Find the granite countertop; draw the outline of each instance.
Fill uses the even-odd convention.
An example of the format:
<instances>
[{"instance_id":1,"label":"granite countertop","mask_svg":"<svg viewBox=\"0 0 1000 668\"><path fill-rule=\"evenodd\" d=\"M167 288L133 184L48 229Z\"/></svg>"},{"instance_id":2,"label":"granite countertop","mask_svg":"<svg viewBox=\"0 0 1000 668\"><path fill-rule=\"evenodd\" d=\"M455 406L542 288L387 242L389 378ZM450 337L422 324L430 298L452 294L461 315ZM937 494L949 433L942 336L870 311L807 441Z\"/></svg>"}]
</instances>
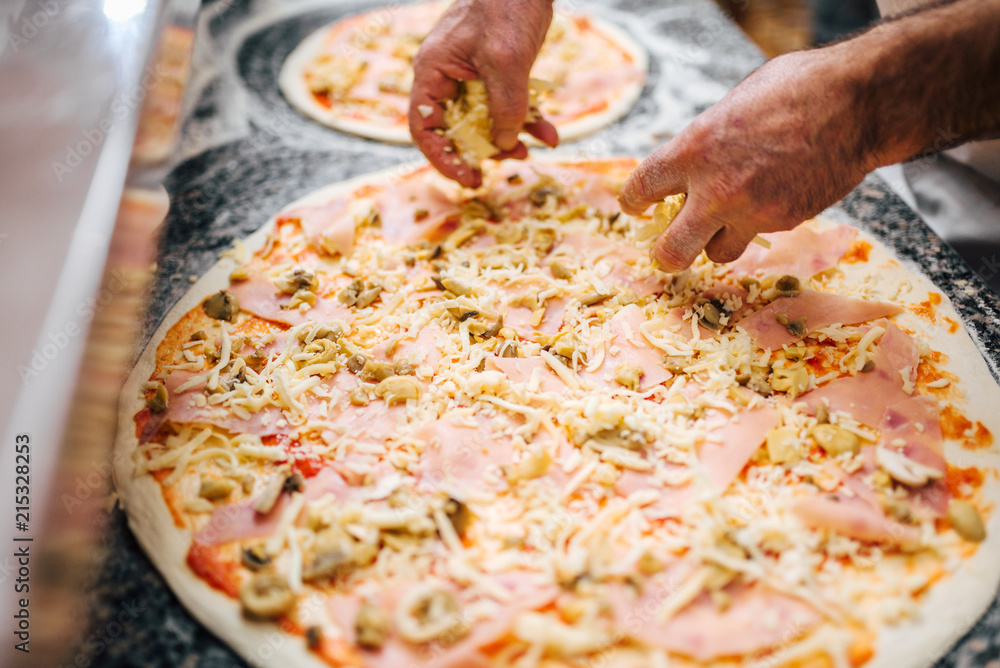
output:
<instances>
[{"instance_id":1,"label":"granite countertop","mask_svg":"<svg viewBox=\"0 0 1000 668\"><path fill-rule=\"evenodd\" d=\"M305 35L337 17L372 8L373 2L306 4L220 1L204 7L198 30L194 72L181 148L164 181L173 205L166 226L143 335L146 340L175 301L190 287L186 277L204 273L236 237L246 236L287 203L319 186L420 157L413 147L387 145L326 129L301 116L281 97L276 83L282 60ZM763 56L710 0L614 0L602 3L571 3L623 26L651 52L649 81L636 107L623 120L590 137L564 146L561 151L595 156L621 154L643 156L661 144L763 62ZM249 665L192 618L173 596L128 531L123 513L116 508L109 514L105 556L92 591L91 635L77 653L77 665L188 668L235 668ZM870 177L838 207L839 216L849 216L933 278L954 303L986 354L994 377L1000 380L1000 300L877 177ZM954 649L936 664L937 668L1000 667L1000 603L996 602ZM276 632L261 635L259 656L267 656L282 639Z\"/></svg>"}]
</instances>

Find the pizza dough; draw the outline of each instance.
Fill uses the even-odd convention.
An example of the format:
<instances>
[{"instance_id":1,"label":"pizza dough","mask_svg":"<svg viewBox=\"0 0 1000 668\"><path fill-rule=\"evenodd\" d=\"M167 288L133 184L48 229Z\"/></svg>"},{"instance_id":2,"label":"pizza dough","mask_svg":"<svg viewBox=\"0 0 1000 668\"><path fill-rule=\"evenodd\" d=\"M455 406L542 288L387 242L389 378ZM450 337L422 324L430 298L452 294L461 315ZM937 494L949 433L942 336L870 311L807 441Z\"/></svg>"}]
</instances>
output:
<instances>
[{"instance_id":1,"label":"pizza dough","mask_svg":"<svg viewBox=\"0 0 1000 668\"><path fill-rule=\"evenodd\" d=\"M486 188L473 198L424 168L383 172L331 186L295 202L245 242L256 259L222 260L169 312L124 388L114 464L116 485L134 534L182 602L209 628L245 656L266 665L329 665L307 647L307 637L336 665L506 665L501 657L546 656L558 665L600 660L609 665L732 665L733 655L783 666L824 655L832 665L925 666L955 642L993 598L1000 575L996 434L999 392L972 342L929 280L905 268L865 233L816 221L774 236L729 267L704 261L673 277L654 272L632 239L646 221L615 214L614 193L635 160L505 163L485 172ZM249 620L238 593L255 572L239 564L247 547L263 550L263 573L289 584L296 606L276 623ZM375 544L379 553L343 562L332 579L316 578L318 542L334 526L350 533L350 545ZM964 541L942 516L949 495L963 497L985 517L986 541ZM354 643L359 606L371 604L386 615L382 650L362 650ZM232 322L210 319L200 305L223 288L232 291L245 311ZM443 610L444 626L414 628L406 610ZM147 409L162 380L171 391L164 422ZM941 483L934 420L938 410L948 468ZM256 376L225 363L236 353L267 382L250 392ZM255 511L277 478L282 494L267 513ZM284 633L284 641L259 652L265 633ZM344 347L335 357L318 359L330 344ZM793 331L798 321L806 331L805 346ZM775 276L801 276L797 287ZM745 366L745 389L733 382ZM216 492L229 479L229 500Z\"/></svg>"},{"instance_id":2,"label":"pizza dough","mask_svg":"<svg viewBox=\"0 0 1000 668\"><path fill-rule=\"evenodd\" d=\"M380 9L340 20L311 34L286 59L279 78L280 89L290 103L308 116L335 129L386 142L411 143L407 115L412 74L412 57L445 8L445 3L428 2ZM643 48L618 27L592 16L556 14L531 76L555 84L555 89L543 95L541 114L555 125L562 141L576 140L614 122L629 111L643 90L649 60Z\"/></svg>"}]
</instances>

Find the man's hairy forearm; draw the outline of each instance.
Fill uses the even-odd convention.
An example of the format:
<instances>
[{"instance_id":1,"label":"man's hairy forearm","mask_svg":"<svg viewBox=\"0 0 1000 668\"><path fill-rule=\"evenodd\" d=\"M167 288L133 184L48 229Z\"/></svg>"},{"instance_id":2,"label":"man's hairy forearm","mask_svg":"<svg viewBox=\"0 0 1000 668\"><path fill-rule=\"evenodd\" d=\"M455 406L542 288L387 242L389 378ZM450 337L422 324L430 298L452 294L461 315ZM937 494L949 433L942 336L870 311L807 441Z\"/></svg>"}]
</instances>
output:
<instances>
[{"instance_id":1,"label":"man's hairy forearm","mask_svg":"<svg viewBox=\"0 0 1000 668\"><path fill-rule=\"evenodd\" d=\"M958 0L882 23L861 36L825 49L833 67L837 68L856 92L861 128L856 138L858 150L871 168L903 161L928 150L939 150L962 142L1000 136L1000 0Z\"/></svg>"}]
</instances>

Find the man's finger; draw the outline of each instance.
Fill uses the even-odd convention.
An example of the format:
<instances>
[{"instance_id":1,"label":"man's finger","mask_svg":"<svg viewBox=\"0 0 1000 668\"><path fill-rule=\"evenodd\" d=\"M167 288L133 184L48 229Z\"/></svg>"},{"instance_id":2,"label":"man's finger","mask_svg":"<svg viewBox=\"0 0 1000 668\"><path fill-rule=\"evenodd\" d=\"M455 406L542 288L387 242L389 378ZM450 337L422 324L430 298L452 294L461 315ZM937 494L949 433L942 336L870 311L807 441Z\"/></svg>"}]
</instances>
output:
<instances>
[{"instance_id":1,"label":"man's finger","mask_svg":"<svg viewBox=\"0 0 1000 668\"><path fill-rule=\"evenodd\" d=\"M688 185L685 173L677 164L674 153L672 141L662 146L643 161L628 177L619 196L619 202L624 213L637 216L642 213L651 205L670 195L686 192Z\"/></svg>"},{"instance_id":2,"label":"man's finger","mask_svg":"<svg viewBox=\"0 0 1000 668\"><path fill-rule=\"evenodd\" d=\"M506 159L525 160L528 156L528 149L523 143L519 141L512 150L506 151L502 151L492 156L491 159L497 161Z\"/></svg>"},{"instance_id":3,"label":"man's finger","mask_svg":"<svg viewBox=\"0 0 1000 668\"><path fill-rule=\"evenodd\" d=\"M705 247L706 254L713 262L722 263L733 262L741 256L755 235L753 231L724 224L714 235Z\"/></svg>"},{"instance_id":4,"label":"man's finger","mask_svg":"<svg viewBox=\"0 0 1000 668\"><path fill-rule=\"evenodd\" d=\"M475 188L482 184L481 175L478 169L473 169L458 156L451 141L441 134L440 129L444 127L443 108L438 100L453 98L457 92L457 82L439 70L427 67L416 82L410 99L409 118L410 130L414 143L439 172L466 187Z\"/></svg>"},{"instance_id":5,"label":"man's finger","mask_svg":"<svg viewBox=\"0 0 1000 668\"><path fill-rule=\"evenodd\" d=\"M719 224L700 214L699 208L689 201L672 222L665 232L656 239L650 251L651 260L661 271L676 272L685 269L694 261L720 228Z\"/></svg>"},{"instance_id":6,"label":"man's finger","mask_svg":"<svg viewBox=\"0 0 1000 668\"><path fill-rule=\"evenodd\" d=\"M524 130L537 139L550 147L554 147L558 145L559 141L558 131L551 123L543 118L539 118L538 120L524 125Z\"/></svg>"},{"instance_id":7,"label":"man's finger","mask_svg":"<svg viewBox=\"0 0 1000 668\"><path fill-rule=\"evenodd\" d=\"M503 151L513 150L518 141L518 134L523 128L525 118L528 112L529 96L528 71L521 72L509 70L504 71L491 67L480 67L480 74L485 84L490 112L493 122L493 141Z\"/></svg>"}]
</instances>

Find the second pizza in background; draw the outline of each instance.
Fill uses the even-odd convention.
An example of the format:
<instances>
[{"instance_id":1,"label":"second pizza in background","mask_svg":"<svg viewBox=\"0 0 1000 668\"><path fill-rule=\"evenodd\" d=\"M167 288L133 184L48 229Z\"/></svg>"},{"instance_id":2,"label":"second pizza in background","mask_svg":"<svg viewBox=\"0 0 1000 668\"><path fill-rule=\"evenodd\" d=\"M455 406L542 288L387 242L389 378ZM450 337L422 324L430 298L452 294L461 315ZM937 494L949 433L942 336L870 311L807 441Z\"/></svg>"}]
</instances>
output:
<instances>
[{"instance_id":1,"label":"second pizza in background","mask_svg":"<svg viewBox=\"0 0 1000 668\"><path fill-rule=\"evenodd\" d=\"M413 57L446 8L448 3L427 2L401 6L387 7L341 19L312 33L289 55L282 68L279 81L281 91L293 106L314 120L335 129L378 140L397 143L410 143L407 114L413 77ZM530 76L554 84L551 90L541 92L539 110L556 127L563 142L591 134L624 116L639 98L644 85L649 58L642 47L620 28L590 15L556 13Z\"/></svg>"}]
</instances>

